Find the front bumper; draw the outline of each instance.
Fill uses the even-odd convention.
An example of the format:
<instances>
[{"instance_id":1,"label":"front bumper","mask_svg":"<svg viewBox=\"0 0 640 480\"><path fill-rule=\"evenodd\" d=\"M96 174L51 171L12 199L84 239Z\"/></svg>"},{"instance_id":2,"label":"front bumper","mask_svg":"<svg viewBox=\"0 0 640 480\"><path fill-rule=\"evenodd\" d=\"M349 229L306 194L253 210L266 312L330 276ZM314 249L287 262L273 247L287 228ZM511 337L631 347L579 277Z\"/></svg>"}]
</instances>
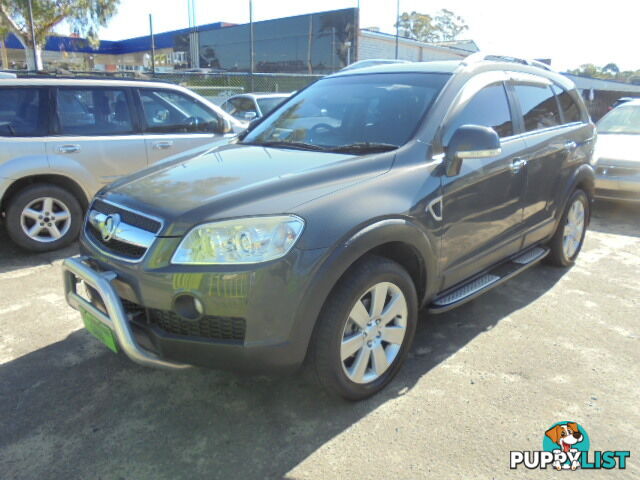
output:
<instances>
[{"instance_id":1,"label":"front bumper","mask_svg":"<svg viewBox=\"0 0 640 480\"><path fill-rule=\"evenodd\" d=\"M91 314L114 332L117 338L119 345L127 356L133 361L142 365L170 369L184 369L190 365L165 360L153 353L141 347L136 339L129 319L121 301L111 283L118 276L113 272L97 272L85 263L86 257L70 258L64 260L62 267L65 292L65 296L70 306L77 310L83 309ZM106 314L76 292L78 281L82 281L99 293L106 310Z\"/></svg>"},{"instance_id":2,"label":"front bumper","mask_svg":"<svg viewBox=\"0 0 640 480\"><path fill-rule=\"evenodd\" d=\"M95 256L66 259L63 263L65 294L68 302L74 309L87 311L113 331L122 350L131 360L142 365L172 369L181 369L191 365L254 373L287 373L295 370L303 362L312 324L306 326L307 315L299 313L305 306L311 280L323 251L298 251L294 249L284 261L262 266L250 272L239 272L167 267L169 271L146 270L142 265L131 265L109 262L96 252ZM189 322L179 317L171 308L176 295L189 293L201 299L206 309L205 320L212 319L209 323ZM93 291L98 300L89 295L80 295L77 285L84 281ZM237 323L211 323L239 319L243 321L240 331Z\"/></svg>"}]
</instances>

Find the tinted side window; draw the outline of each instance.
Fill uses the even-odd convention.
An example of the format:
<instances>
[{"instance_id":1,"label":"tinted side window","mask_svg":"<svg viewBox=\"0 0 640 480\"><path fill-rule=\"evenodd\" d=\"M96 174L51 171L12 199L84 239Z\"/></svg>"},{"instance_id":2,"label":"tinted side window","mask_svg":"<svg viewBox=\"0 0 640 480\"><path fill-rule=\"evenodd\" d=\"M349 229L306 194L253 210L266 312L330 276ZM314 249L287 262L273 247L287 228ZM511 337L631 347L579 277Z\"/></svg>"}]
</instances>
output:
<instances>
[{"instance_id":1,"label":"tinted side window","mask_svg":"<svg viewBox=\"0 0 640 480\"><path fill-rule=\"evenodd\" d=\"M526 85L516 84L515 91L520 103L522 113L524 118L525 130L527 132L556 126L561 124L560 115L555 96L549 86Z\"/></svg>"},{"instance_id":2,"label":"tinted side window","mask_svg":"<svg viewBox=\"0 0 640 480\"><path fill-rule=\"evenodd\" d=\"M219 120L216 114L192 98L181 93L167 90L140 89L140 96L148 132L161 133L212 133L219 130Z\"/></svg>"},{"instance_id":3,"label":"tinted side window","mask_svg":"<svg viewBox=\"0 0 640 480\"><path fill-rule=\"evenodd\" d=\"M57 91L56 101L59 126L59 133L65 135L81 135L86 136L130 134L134 132L133 123L125 90L118 89L62 88Z\"/></svg>"},{"instance_id":4,"label":"tinted side window","mask_svg":"<svg viewBox=\"0 0 640 480\"><path fill-rule=\"evenodd\" d=\"M448 144L449 139L456 129L463 125L474 125L487 126L493 128L500 138L504 138L513 135L513 125L506 93L503 84L496 84L484 88L477 93L454 119L451 124L445 144Z\"/></svg>"},{"instance_id":5,"label":"tinted side window","mask_svg":"<svg viewBox=\"0 0 640 480\"><path fill-rule=\"evenodd\" d=\"M0 88L0 136L14 136L18 137L39 136L45 135L47 131L47 116L45 100L47 93L46 89L40 88Z\"/></svg>"},{"instance_id":6,"label":"tinted side window","mask_svg":"<svg viewBox=\"0 0 640 480\"><path fill-rule=\"evenodd\" d=\"M552 86L553 89L557 97L564 115L564 123L581 122L582 120L582 116L580 108L567 91L556 86Z\"/></svg>"}]
</instances>

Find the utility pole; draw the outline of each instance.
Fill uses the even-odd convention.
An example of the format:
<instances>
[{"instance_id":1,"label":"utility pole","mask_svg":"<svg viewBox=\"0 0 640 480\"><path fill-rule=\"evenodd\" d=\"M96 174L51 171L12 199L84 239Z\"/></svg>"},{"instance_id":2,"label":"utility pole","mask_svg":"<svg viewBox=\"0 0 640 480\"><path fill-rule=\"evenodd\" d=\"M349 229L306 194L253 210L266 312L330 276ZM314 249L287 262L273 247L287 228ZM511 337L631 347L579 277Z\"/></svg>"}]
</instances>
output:
<instances>
[{"instance_id":1,"label":"utility pole","mask_svg":"<svg viewBox=\"0 0 640 480\"><path fill-rule=\"evenodd\" d=\"M30 21L30 28L32 40L32 45L34 61L34 68L36 72L39 71L38 58L36 48L36 44L34 24L33 14L32 1L28 0L28 4Z\"/></svg>"},{"instance_id":2,"label":"utility pole","mask_svg":"<svg viewBox=\"0 0 640 480\"><path fill-rule=\"evenodd\" d=\"M153 25L152 14L149 14L149 25L150 31L151 53L151 60L152 74L156 75L155 74L155 43L154 38Z\"/></svg>"},{"instance_id":3,"label":"utility pole","mask_svg":"<svg viewBox=\"0 0 640 480\"><path fill-rule=\"evenodd\" d=\"M250 46L250 88L253 93L254 89L254 78L253 76L254 72L254 41L253 18L253 1L249 0L249 12Z\"/></svg>"},{"instance_id":4,"label":"utility pole","mask_svg":"<svg viewBox=\"0 0 640 480\"><path fill-rule=\"evenodd\" d=\"M397 7L396 24L396 28L395 49L395 59L398 59L399 51L399 29L400 7L400 0L397 0Z\"/></svg>"}]
</instances>

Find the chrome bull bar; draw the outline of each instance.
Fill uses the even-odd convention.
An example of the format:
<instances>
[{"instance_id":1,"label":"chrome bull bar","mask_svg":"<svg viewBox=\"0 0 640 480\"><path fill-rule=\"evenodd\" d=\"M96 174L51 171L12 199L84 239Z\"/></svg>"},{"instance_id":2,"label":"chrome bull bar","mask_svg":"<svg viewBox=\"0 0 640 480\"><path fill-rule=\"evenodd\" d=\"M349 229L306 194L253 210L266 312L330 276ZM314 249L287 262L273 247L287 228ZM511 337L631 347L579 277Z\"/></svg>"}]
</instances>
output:
<instances>
[{"instance_id":1,"label":"chrome bull bar","mask_svg":"<svg viewBox=\"0 0 640 480\"><path fill-rule=\"evenodd\" d=\"M87 257L66 258L62 265L66 301L71 307L77 310L84 309L108 327L114 332L120 347L131 360L141 365L174 370L192 367L190 365L164 360L151 352L142 348L136 340L131 328L129 320L120 299L111 283L118 276L113 272L97 272L86 264ZM97 291L104 303L107 315L77 293L77 287L79 279Z\"/></svg>"}]
</instances>

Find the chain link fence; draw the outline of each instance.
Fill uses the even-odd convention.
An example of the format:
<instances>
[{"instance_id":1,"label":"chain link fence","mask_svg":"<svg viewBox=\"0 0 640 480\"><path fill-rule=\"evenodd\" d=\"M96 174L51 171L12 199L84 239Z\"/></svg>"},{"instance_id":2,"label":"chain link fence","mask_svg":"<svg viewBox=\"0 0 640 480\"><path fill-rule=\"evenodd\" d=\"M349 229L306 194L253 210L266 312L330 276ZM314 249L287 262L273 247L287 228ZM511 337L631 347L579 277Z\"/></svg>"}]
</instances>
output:
<instances>
[{"instance_id":1,"label":"chain link fence","mask_svg":"<svg viewBox=\"0 0 640 480\"><path fill-rule=\"evenodd\" d=\"M214 73L157 73L150 78L180 85L190 89L215 103L220 104L227 98L233 95L244 93L290 93L301 89L321 78L321 75L277 74Z\"/></svg>"}]
</instances>

